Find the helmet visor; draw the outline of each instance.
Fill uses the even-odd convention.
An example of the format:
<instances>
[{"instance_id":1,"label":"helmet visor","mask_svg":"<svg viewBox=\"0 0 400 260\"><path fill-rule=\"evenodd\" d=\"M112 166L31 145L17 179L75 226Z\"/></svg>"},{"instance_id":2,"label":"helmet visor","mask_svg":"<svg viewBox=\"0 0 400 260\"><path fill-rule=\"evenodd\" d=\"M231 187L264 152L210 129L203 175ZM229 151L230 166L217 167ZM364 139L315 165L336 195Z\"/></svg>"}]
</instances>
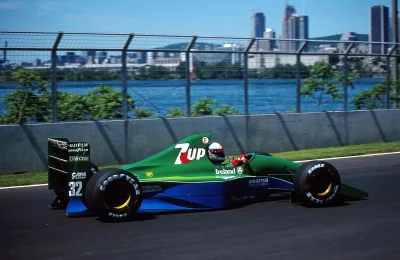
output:
<instances>
[{"instance_id":1,"label":"helmet visor","mask_svg":"<svg viewBox=\"0 0 400 260\"><path fill-rule=\"evenodd\" d=\"M212 158L219 159L225 159L225 155L223 149L210 149L210 153L211 153L210 157Z\"/></svg>"}]
</instances>

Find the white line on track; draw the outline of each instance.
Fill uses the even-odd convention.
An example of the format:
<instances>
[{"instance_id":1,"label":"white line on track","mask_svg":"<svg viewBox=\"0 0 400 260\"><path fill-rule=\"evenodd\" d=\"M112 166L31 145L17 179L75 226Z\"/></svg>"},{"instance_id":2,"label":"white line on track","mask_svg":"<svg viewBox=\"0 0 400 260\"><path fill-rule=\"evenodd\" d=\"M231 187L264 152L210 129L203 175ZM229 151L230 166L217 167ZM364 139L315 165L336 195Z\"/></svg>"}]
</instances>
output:
<instances>
[{"instance_id":1,"label":"white line on track","mask_svg":"<svg viewBox=\"0 0 400 260\"><path fill-rule=\"evenodd\" d=\"M354 156L336 157L326 158L314 159L308 160L296 161L294 161L299 163L306 162L316 160L330 160L343 159L347 159L363 157L367 157L376 156L385 155L400 154L400 152L390 152L388 153L378 153L374 154L358 155Z\"/></svg>"},{"instance_id":2,"label":"white line on track","mask_svg":"<svg viewBox=\"0 0 400 260\"><path fill-rule=\"evenodd\" d=\"M25 188L33 187L37 187L49 185L47 183L45 184L39 184L29 185L17 186L1 187L0 186L0 190L7 189Z\"/></svg>"},{"instance_id":3,"label":"white line on track","mask_svg":"<svg viewBox=\"0 0 400 260\"><path fill-rule=\"evenodd\" d=\"M372 154L360 155L352 156L340 157L324 158L314 159L298 161L295 161L293 162L300 163L316 160L328 160L347 159L364 157L368 157L385 155L400 154L400 152L390 152L388 153L380 153ZM23 188L38 187L49 185L46 183L44 184L38 184L30 185L16 186L4 187L0 187L0 190L9 189Z\"/></svg>"}]
</instances>

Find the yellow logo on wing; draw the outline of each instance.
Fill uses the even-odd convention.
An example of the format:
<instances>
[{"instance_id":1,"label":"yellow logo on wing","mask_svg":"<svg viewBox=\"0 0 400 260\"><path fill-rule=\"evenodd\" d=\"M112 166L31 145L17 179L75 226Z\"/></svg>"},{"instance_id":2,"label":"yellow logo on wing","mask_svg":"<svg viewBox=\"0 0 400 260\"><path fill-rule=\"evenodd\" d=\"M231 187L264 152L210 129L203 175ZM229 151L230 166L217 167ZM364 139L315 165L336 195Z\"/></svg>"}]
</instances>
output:
<instances>
[{"instance_id":1,"label":"yellow logo on wing","mask_svg":"<svg viewBox=\"0 0 400 260\"><path fill-rule=\"evenodd\" d=\"M153 177L153 172L146 172L145 175L146 173L146 177L150 178Z\"/></svg>"}]
</instances>

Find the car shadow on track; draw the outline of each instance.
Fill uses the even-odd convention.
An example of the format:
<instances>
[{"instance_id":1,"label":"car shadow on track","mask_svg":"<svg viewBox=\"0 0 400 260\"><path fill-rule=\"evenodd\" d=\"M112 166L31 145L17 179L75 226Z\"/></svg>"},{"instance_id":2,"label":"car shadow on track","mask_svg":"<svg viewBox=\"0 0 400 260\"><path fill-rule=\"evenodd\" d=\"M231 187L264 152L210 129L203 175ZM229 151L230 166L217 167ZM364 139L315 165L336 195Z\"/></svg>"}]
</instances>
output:
<instances>
[{"instance_id":1,"label":"car shadow on track","mask_svg":"<svg viewBox=\"0 0 400 260\"><path fill-rule=\"evenodd\" d=\"M141 214L134 215L132 218L128 219L124 219L120 221L118 220L104 220L98 217L95 217L96 220L103 223L112 223L110 224L121 223L133 222L144 221L153 220L158 218L157 215L150 213L139 213Z\"/></svg>"},{"instance_id":2,"label":"car shadow on track","mask_svg":"<svg viewBox=\"0 0 400 260\"><path fill-rule=\"evenodd\" d=\"M307 208L330 208L348 206L352 204L348 202L350 202L363 201L368 199L363 198L359 198L344 196L340 196L335 202L328 205L315 205L301 204L301 206L303 206Z\"/></svg>"},{"instance_id":3,"label":"car shadow on track","mask_svg":"<svg viewBox=\"0 0 400 260\"><path fill-rule=\"evenodd\" d=\"M300 200L296 199L293 199L290 193L285 193L281 194L277 193L279 194L273 194L266 198L266 200L259 202L273 202L271 201L279 202L292 203L290 204L295 205L302 206L308 208L326 208L339 207L348 206L352 204L350 202L362 201L367 200L369 200L364 198L359 198L342 195L333 203L328 205L311 205L304 203Z\"/></svg>"},{"instance_id":4,"label":"car shadow on track","mask_svg":"<svg viewBox=\"0 0 400 260\"><path fill-rule=\"evenodd\" d=\"M273 202L281 202L302 207L310 208L324 208L341 207L351 205L349 202L368 200L366 199L341 196L335 203L328 205L315 206L304 204L300 201L292 201L291 193L283 194L272 194L266 198L249 201L245 201L236 203L230 207L225 209L219 209L197 210L189 210L169 212L155 213L140 213L134 216L130 219L126 219L119 221L111 221L103 220L95 216L94 217L97 221L105 223L121 223L143 221L153 220L158 219L158 216L166 215L187 214L210 212L227 211L242 208L254 204Z\"/></svg>"}]
</instances>

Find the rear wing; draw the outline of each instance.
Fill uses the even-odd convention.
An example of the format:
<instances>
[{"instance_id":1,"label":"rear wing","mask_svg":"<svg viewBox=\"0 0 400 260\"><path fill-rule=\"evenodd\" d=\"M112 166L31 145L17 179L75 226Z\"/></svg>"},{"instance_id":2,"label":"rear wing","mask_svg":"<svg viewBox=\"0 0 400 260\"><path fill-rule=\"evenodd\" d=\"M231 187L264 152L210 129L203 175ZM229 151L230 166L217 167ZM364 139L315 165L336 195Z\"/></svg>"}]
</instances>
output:
<instances>
[{"instance_id":1,"label":"rear wing","mask_svg":"<svg viewBox=\"0 0 400 260\"><path fill-rule=\"evenodd\" d=\"M93 166L90 159L90 145L86 142L71 142L65 138L48 138L48 189L54 190L56 198L50 206L52 208L66 208L66 213L77 213L86 210L84 203L84 193L87 182L92 175L97 171L97 167ZM94 167L95 169L90 169Z\"/></svg>"}]
</instances>

